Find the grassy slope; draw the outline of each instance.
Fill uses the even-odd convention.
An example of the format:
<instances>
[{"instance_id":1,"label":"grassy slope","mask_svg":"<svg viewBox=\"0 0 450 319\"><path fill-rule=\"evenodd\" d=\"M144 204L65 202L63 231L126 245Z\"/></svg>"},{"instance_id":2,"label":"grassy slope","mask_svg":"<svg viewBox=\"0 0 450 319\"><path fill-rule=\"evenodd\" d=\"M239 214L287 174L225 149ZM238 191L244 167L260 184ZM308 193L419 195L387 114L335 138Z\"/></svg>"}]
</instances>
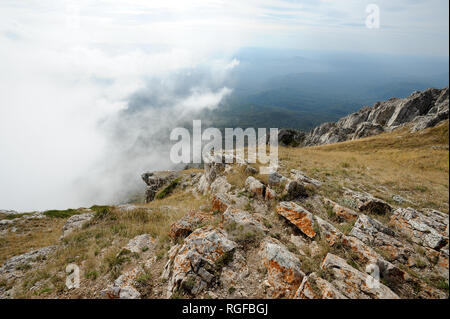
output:
<instances>
[{"instance_id":1,"label":"grassy slope","mask_svg":"<svg viewBox=\"0 0 450 319\"><path fill-rule=\"evenodd\" d=\"M303 170L309 175L326 182L318 191L329 198L335 199L341 196L341 186L367 191L390 202L393 194L398 194L414 202L415 206L407 203L404 206L434 207L448 213L448 179L449 173L448 130L449 124L447 122L437 127L413 134L403 130L359 140L324 146L307 148L280 148L280 159L283 174L287 176L290 169L294 168ZM181 187L177 187L166 197L145 205L153 211L149 214L140 209L124 213L112 208L110 213L94 221L66 238L64 247L43 269L33 270L27 273L17 293L17 297L75 297L79 294L84 297L95 297L94 293L102 289L124 269L132 264L132 260L123 260L117 257L120 250L130 239L139 234L148 233L158 239L157 262L149 272L156 284L165 261L169 244L168 231L171 224L183 216L191 209L203 209L208 212L210 200L200 195L194 196L183 191ZM12 256L37 248L57 243L65 217L48 216L52 218L31 222L18 227L17 233L9 233L0 239L0 263ZM65 265L72 262L82 265L82 286L85 287L82 292L64 292ZM239 174L227 176L229 181L238 188L242 187L246 177L244 173L238 170ZM272 225L271 232L283 234L286 230L284 225L273 216ZM30 287L44 279L44 283L38 290L30 291ZM148 289L150 293L149 297L161 297ZM188 176L192 171L184 171Z\"/></svg>"},{"instance_id":2,"label":"grassy slope","mask_svg":"<svg viewBox=\"0 0 450 319\"><path fill-rule=\"evenodd\" d=\"M359 140L308 148L280 148L279 153L280 161L285 171L295 168L300 169L311 176L326 182L322 192L329 197L335 197L339 191L337 186L343 186L359 190L365 190L392 203L392 195L397 194L413 202L402 205L420 208L428 207L437 209L448 213L449 209L449 124L447 120L446 122L436 127L415 133L409 133L407 128Z\"/></svg>"}]
</instances>

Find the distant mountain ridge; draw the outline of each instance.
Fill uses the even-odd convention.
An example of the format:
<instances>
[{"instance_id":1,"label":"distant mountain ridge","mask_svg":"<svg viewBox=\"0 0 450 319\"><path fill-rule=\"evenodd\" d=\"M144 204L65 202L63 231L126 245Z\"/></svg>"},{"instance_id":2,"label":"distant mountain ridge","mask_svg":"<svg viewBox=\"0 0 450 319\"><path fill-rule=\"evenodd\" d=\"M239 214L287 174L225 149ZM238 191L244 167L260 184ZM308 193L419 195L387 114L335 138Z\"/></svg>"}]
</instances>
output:
<instances>
[{"instance_id":1,"label":"distant mountain ridge","mask_svg":"<svg viewBox=\"0 0 450 319\"><path fill-rule=\"evenodd\" d=\"M406 98L392 98L386 101L376 103L371 107L365 107L354 113L348 115L335 122L327 122L320 125L307 133L306 132L289 129L280 130L279 135L279 140L281 145L301 146L309 146L329 144L357 139L391 131L406 124L411 124L411 131L416 131L435 126L441 122L449 118L449 87L441 89L432 88L422 91L416 91Z\"/></svg>"}]
</instances>

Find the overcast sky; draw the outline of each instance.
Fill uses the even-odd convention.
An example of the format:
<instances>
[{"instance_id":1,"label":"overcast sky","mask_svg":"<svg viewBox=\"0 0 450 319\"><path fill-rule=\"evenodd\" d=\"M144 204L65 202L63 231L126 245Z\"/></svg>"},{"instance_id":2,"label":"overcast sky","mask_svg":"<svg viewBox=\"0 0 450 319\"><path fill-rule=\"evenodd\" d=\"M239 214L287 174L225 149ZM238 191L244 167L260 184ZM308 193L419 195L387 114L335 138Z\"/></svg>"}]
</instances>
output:
<instances>
[{"instance_id":1,"label":"overcast sky","mask_svg":"<svg viewBox=\"0 0 450 319\"><path fill-rule=\"evenodd\" d=\"M104 156L114 145L98 130L99 122L115 123L111 118L126 107L130 95L144 87L147 78L169 81L169 75L179 70L201 66L210 69L215 86L198 86L182 101L173 98L174 107L190 105L195 108L214 107L233 89L218 86L232 68L240 66L233 53L244 47L283 48L334 51L371 52L400 55L431 56L448 56L449 42L448 0L397 0L393 1L329 0L284 1L280 0L133 0L76 1L51 0L0 0L0 209L34 210L85 204L84 198L77 197L73 182L92 173L94 167L104 165ZM374 2L380 7L380 29L368 29L365 25L366 5ZM106 187L112 181L103 181Z\"/></svg>"}]
</instances>

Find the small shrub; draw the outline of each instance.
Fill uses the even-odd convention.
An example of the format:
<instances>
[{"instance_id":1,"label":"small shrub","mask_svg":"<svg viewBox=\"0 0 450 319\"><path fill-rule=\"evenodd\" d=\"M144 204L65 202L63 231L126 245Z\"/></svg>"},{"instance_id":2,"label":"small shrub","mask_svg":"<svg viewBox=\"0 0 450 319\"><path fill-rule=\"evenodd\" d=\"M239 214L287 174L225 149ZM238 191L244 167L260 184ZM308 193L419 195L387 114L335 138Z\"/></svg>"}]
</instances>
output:
<instances>
[{"instance_id":1,"label":"small shrub","mask_svg":"<svg viewBox=\"0 0 450 319\"><path fill-rule=\"evenodd\" d=\"M94 270L95 271L91 271L87 272L85 276L86 276L86 278L91 280L94 281L96 280L98 276L98 272Z\"/></svg>"},{"instance_id":2,"label":"small shrub","mask_svg":"<svg viewBox=\"0 0 450 319\"><path fill-rule=\"evenodd\" d=\"M106 219L107 217L111 216L111 208L108 206L99 206L95 205L89 208L95 212L95 219L100 220Z\"/></svg>"},{"instance_id":3,"label":"small shrub","mask_svg":"<svg viewBox=\"0 0 450 319\"><path fill-rule=\"evenodd\" d=\"M196 282L195 278L193 276L189 276L186 280L183 281L181 286L183 290L189 293L194 289Z\"/></svg>"},{"instance_id":4,"label":"small shrub","mask_svg":"<svg viewBox=\"0 0 450 319\"><path fill-rule=\"evenodd\" d=\"M166 197L172 193L173 191L178 185L181 179L179 178L177 178L169 183L169 185L168 185L161 190L161 191L156 194L155 199L162 199Z\"/></svg>"},{"instance_id":5,"label":"small shrub","mask_svg":"<svg viewBox=\"0 0 450 319\"><path fill-rule=\"evenodd\" d=\"M44 212L43 214L48 217L55 218L68 218L72 216L81 213L77 210L73 209L68 209L66 210L49 210Z\"/></svg>"},{"instance_id":6,"label":"small shrub","mask_svg":"<svg viewBox=\"0 0 450 319\"><path fill-rule=\"evenodd\" d=\"M145 272L141 274L136 278L136 283L141 286L144 286L149 284L151 280L151 274L149 272Z\"/></svg>"},{"instance_id":7,"label":"small shrub","mask_svg":"<svg viewBox=\"0 0 450 319\"><path fill-rule=\"evenodd\" d=\"M232 250L230 251L225 253L221 256L219 257L215 263L215 267L217 271L221 271L220 270L231 262L234 256L234 250Z\"/></svg>"}]
</instances>

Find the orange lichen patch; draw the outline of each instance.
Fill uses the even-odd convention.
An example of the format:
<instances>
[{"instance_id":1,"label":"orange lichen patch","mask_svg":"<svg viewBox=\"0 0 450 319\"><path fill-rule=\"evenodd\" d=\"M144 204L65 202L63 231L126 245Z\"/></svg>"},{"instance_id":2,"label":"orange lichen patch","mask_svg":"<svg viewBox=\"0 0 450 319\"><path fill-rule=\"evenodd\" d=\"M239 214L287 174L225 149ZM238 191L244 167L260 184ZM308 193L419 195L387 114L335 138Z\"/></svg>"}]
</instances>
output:
<instances>
[{"instance_id":1,"label":"orange lichen patch","mask_svg":"<svg viewBox=\"0 0 450 319\"><path fill-rule=\"evenodd\" d=\"M249 176L246 181L245 184L246 189L250 192L260 197L265 197L265 185L255 178L251 176Z\"/></svg>"},{"instance_id":2,"label":"orange lichen patch","mask_svg":"<svg viewBox=\"0 0 450 319\"><path fill-rule=\"evenodd\" d=\"M444 224L437 221L431 222L429 218L423 214L411 208L404 209L399 207L393 214L390 219L390 225L396 228L412 241L422 246L438 250L448 245L448 237L442 235L441 233L445 226Z\"/></svg>"},{"instance_id":3,"label":"orange lichen patch","mask_svg":"<svg viewBox=\"0 0 450 319\"><path fill-rule=\"evenodd\" d=\"M344 235L332 225L328 222L321 218L317 216L315 216L315 221L318 226L320 230L321 236L323 236L330 246L333 246L336 242L338 240Z\"/></svg>"},{"instance_id":4,"label":"orange lichen patch","mask_svg":"<svg viewBox=\"0 0 450 319\"><path fill-rule=\"evenodd\" d=\"M280 265L277 261L273 260L269 260L265 262L265 263L269 276L269 282L273 288L272 293L272 298L280 298L284 297L288 298L292 298L300 285L303 278L300 274L292 269L286 268Z\"/></svg>"},{"instance_id":5,"label":"orange lichen patch","mask_svg":"<svg viewBox=\"0 0 450 319\"><path fill-rule=\"evenodd\" d=\"M301 231L310 238L314 238L316 234L314 230L314 222L312 214L302 207L292 202L281 202L277 207L277 213L282 216L286 218L287 220L293 224Z\"/></svg>"},{"instance_id":6,"label":"orange lichen patch","mask_svg":"<svg viewBox=\"0 0 450 319\"><path fill-rule=\"evenodd\" d=\"M219 195L214 195L212 201L212 209L214 212L218 211L222 213L223 213L227 210L230 205L230 204L223 196Z\"/></svg>"},{"instance_id":7,"label":"orange lichen patch","mask_svg":"<svg viewBox=\"0 0 450 319\"><path fill-rule=\"evenodd\" d=\"M170 226L169 235L171 238L175 239L188 236L195 228L199 226L204 222L212 218L212 215L197 211L191 211L186 215L178 221L174 223Z\"/></svg>"},{"instance_id":8,"label":"orange lichen patch","mask_svg":"<svg viewBox=\"0 0 450 319\"><path fill-rule=\"evenodd\" d=\"M317 295L312 288L309 282L309 278L305 276L301 284L294 297L296 299L320 299L320 296Z\"/></svg>"},{"instance_id":9,"label":"orange lichen patch","mask_svg":"<svg viewBox=\"0 0 450 319\"><path fill-rule=\"evenodd\" d=\"M334 213L342 220L349 222L355 221L358 217L358 213L353 210L350 209L340 205L328 199L324 199L325 204L329 205L331 206Z\"/></svg>"},{"instance_id":10,"label":"orange lichen patch","mask_svg":"<svg viewBox=\"0 0 450 319\"><path fill-rule=\"evenodd\" d=\"M392 245L383 245L378 247L383 251L388 254L388 255L391 260L395 260L398 259L401 254L402 254L396 246Z\"/></svg>"},{"instance_id":11,"label":"orange lichen patch","mask_svg":"<svg viewBox=\"0 0 450 319\"><path fill-rule=\"evenodd\" d=\"M339 205L338 205L334 207L334 208L336 215L349 222L351 222L357 219L358 215L357 213L352 210Z\"/></svg>"},{"instance_id":12,"label":"orange lichen patch","mask_svg":"<svg viewBox=\"0 0 450 319\"><path fill-rule=\"evenodd\" d=\"M265 199L268 200L272 200L276 199L277 194L276 193L275 191L267 187L265 193Z\"/></svg>"},{"instance_id":13,"label":"orange lichen patch","mask_svg":"<svg viewBox=\"0 0 450 319\"><path fill-rule=\"evenodd\" d=\"M449 269L449 257L444 254L441 251L441 253L438 260L438 265L444 268Z\"/></svg>"}]
</instances>

